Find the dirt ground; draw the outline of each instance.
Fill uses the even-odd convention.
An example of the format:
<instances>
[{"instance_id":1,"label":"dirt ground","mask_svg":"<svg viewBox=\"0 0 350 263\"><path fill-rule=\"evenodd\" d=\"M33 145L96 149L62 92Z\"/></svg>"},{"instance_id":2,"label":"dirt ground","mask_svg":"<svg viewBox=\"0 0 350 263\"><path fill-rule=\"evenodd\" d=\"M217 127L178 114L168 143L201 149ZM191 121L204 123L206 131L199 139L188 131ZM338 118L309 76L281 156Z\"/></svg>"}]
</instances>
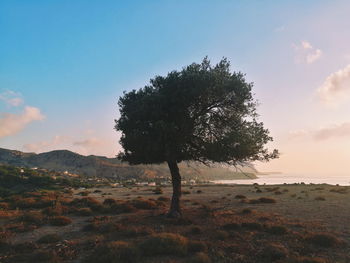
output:
<instances>
[{"instance_id":1,"label":"dirt ground","mask_svg":"<svg viewBox=\"0 0 350 263\"><path fill-rule=\"evenodd\" d=\"M144 200L149 207L139 207L135 210L113 213L100 210L84 216L74 213L68 213L71 223L60 226L44 224L29 231L13 231L7 238L7 243L14 247L24 244L38 243L38 239L49 234L59 235L62 240L49 244L35 246L34 250L53 249L59 258L41 262L82 262L89 253L99 253L98 249L101 244L108 247L115 241L126 242L128 247L140 246L149 238L164 233L172 233L191 242L202 242L204 248L190 252L184 256L170 255L147 256L133 260L121 259L117 261L103 259L95 262L248 262L350 262L350 191L350 187L323 185L299 185L203 185L183 186L182 204L183 210L183 221L170 221L165 217L168 207L172 189L166 186L161 186L161 193L155 194L155 187L147 186L119 187L105 187L75 190L70 194L65 194L64 198L77 199L89 198L103 203L107 199L133 204L134 200ZM317 233L329 233L332 237L322 237L320 242L314 238ZM5 255L2 262L15 262L16 257L11 259L11 255ZM10 220L5 218L0 220L5 229ZM112 253L108 248L104 254ZM61 245L63 250L57 250ZM104 227L109 230L100 230ZM89 227L94 229L86 231Z\"/></svg>"}]
</instances>

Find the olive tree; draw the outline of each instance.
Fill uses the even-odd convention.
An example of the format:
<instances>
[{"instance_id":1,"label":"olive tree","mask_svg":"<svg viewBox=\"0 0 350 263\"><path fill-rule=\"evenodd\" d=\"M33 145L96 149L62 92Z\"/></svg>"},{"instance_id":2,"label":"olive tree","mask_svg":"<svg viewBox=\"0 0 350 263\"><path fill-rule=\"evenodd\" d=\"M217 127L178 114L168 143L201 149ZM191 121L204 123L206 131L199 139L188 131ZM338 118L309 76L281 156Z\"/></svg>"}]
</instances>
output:
<instances>
[{"instance_id":1,"label":"olive tree","mask_svg":"<svg viewBox=\"0 0 350 263\"><path fill-rule=\"evenodd\" d=\"M180 201L181 193L181 178L178 163L185 161L195 161L207 164L220 163L235 165L257 161L267 161L278 156L277 150L269 151L265 145L272 140L267 129L257 119L256 108L257 104L252 95L252 83L247 83L244 74L230 71L230 62L224 58L215 65L211 65L209 59L205 58L200 64L194 63L185 67L180 71L173 71L164 76L157 76L150 80L150 83L141 89L123 93L118 102L120 113L120 117L116 122L115 128L122 133L120 143L124 150L117 157L132 164L158 164L166 162L170 170L172 180L173 192L170 209L168 215L172 217L181 217Z\"/></svg>"}]
</instances>

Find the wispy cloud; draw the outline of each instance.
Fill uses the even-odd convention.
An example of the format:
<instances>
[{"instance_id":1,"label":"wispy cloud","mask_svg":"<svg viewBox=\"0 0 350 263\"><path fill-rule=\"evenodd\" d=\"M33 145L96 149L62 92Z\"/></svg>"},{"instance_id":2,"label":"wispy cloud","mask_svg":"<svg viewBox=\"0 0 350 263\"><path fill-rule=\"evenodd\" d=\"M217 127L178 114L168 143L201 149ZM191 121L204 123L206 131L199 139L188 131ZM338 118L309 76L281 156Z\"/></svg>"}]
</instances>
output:
<instances>
[{"instance_id":1,"label":"wispy cloud","mask_svg":"<svg viewBox=\"0 0 350 263\"><path fill-rule=\"evenodd\" d=\"M286 26L282 25L277 27L274 29L274 32L281 32L285 31L285 27Z\"/></svg>"},{"instance_id":2,"label":"wispy cloud","mask_svg":"<svg viewBox=\"0 0 350 263\"><path fill-rule=\"evenodd\" d=\"M317 140L324 140L332 138L341 137L346 137L350 136L350 122L346 122L344 123L338 124L323 128L322 128L318 130L313 133L313 138Z\"/></svg>"},{"instance_id":3,"label":"wispy cloud","mask_svg":"<svg viewBox=\"0 0 350 263\"><path fill-rule=\"evenodd\" d=\"M345 122L343 123L330 125L326 127L318 128L320 129L308 130L300 130L290 131L288 135L289 139L313 139L317 141L322 141L334 138L346 137L350 137L350 122Z\"/></svg>"},{"instance_id":4,"label":"wispy cloud","mask_svg":"<svg viewBox=\"0 0 350 263\"><path fill-rule=\"evenodd\" d=\"M350 64L345 67L329 75L325 80L321 86L317 91L318 94L322 102L329 105L335 105L348 98L350 94Z\"/></svg>"},{"instance_id":5,"label":"wispy cloud","mask_svg":"<svg viewBox=\"0 0 350 263\"><path fill-rule=\"evenodd\" d=\"M26 144L22 147L27 151L32 152L41 152L48 151L56 149L56 147L61 145L69 141L70 137L66 136L56 135L50 140L37 142L33 143Z\"/></svg>"},{"instance_id":6,"label":"wispy cloud","mask_svg":"<svg viewBox=\"0 0 350 263\"><path fill-rule=\"evenodd\" d=\"M8 105L17 107L18 106L22 105L23 103L24 102L22 97L21 94L10 90L6 90L0 93L0 101L2 101L6 103Z\"/></svg>"},{"instance_id":7,"label":"wispy cloud","mask_svg":"<svg viewBox=\"0 0 350 263\"><path fill-rule=\"evenodd\" d=\"M301 130L296 130L290 131L288 135L289 139L294 139L301 138L305 137L308 133L306 130L300 129Z\"/></svg>"},{"instance_id":8,"label":"wispy cloud","mask_svg":"<svg viewBox=\"0 0 350 263\"><path fill-rule=\"evenodd\" d=\"M78 141L73 142L73 145L85 147L93 147L100 146L104 144L104 141L98 138L92 137L94 138L90 138Z\"/></svg>"},{"instance_id":9,"label":"wispy cloud","mask_svg":"<svg viewBox=\"0 0 350 263\"><path fill-rule=\"evenodd\" d=\"M7 136L13 135L19 132L24 129L27 125L34 121L39 121L44 119L45 117L38 108L34 107L26 106L23 111L22 113L18 114L7 113L3 113L0 117L0 138Z\"/></svg>"},{"instance_id":10,"label":"wispy cloud","mask_svg":"<svg viewBox=\"0 0 350 263\"><path fill-rule=\"evenodd\" d=\"M298 44L294 44L292 45L296 53L296 57L295 58L297 63L302 63L311 64L315 62L321 58L322 54L322 50L317 48L314 48L309 41L302 41Z\"/></svg>"}]
</instances>

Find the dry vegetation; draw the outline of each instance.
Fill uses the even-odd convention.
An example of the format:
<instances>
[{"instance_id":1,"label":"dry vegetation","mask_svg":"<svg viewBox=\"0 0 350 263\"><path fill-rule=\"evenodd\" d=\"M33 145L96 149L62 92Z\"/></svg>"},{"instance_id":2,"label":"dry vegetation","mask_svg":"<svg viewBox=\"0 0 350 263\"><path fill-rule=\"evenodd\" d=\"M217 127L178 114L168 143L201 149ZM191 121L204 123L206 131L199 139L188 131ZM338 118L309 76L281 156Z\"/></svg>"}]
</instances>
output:
<instances>
[{"instance_id":1,"label":"dry vegetation","mask_svg":"<svg viewBox=\"0 0 350 263\"><path fill-rule=\"evenodd\" d=\"M85 191L80 190L55 192L51 191L34 192L6 197L0 200L0 262L128 262L196 262L200 263L217 262L240 262L245 263L266 262L315 263L350 262L350 238L348 222L350 214L348 187L303 185L286 185L273 187L261 186L202 186L184 187L183 219L171 219L164 217L170 200L171 187L155 188L150 187L116 188L102 188Z\"/></svg>"}]
</instances>

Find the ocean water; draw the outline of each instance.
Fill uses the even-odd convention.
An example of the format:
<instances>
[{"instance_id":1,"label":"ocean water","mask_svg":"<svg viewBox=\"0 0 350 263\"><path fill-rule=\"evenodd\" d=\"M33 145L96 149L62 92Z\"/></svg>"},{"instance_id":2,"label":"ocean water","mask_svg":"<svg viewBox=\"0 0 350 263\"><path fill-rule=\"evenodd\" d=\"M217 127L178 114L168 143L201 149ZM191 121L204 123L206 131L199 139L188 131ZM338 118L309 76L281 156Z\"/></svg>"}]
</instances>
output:
<instances>
[{"instance_id":1,"label":"ocean water","mask_svg":"<svg viewBox=\"0 0 350 263\"><path fill-rule=\"evenodd\" d=\"M316 184L326 184L335 185L350 186L350 173L348 174L335 175L329 174L286 174L283 173L279 174L270 174L258 175L257 179L232 180L216 180L211 182L221 184L254 184L254 183L271 185L278 184L282 184L286 183L289 184L300 183L311 184L309 183Z\"/></svg>"}]
</instances>

